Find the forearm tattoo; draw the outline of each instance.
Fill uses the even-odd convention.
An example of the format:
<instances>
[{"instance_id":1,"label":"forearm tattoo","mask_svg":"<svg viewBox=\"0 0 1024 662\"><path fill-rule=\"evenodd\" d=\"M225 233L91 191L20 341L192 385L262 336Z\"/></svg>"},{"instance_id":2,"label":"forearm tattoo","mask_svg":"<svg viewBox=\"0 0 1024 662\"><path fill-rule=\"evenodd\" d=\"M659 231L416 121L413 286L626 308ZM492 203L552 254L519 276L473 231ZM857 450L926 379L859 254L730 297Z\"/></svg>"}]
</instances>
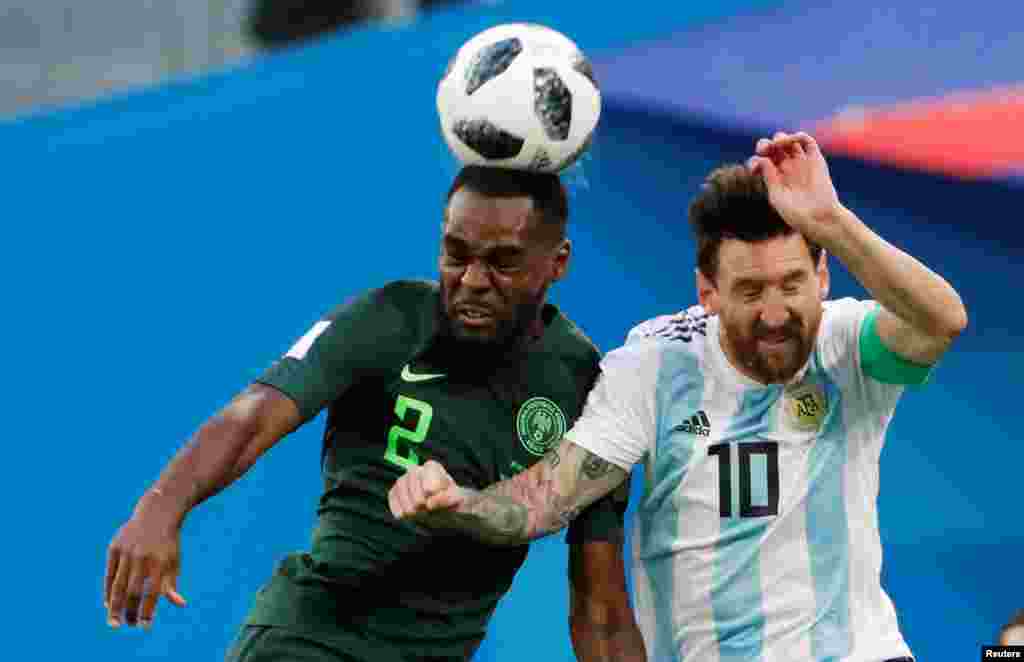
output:
<instances>
[{"instance_id":1,"label":"forearm tattoo","mask_svg":"<svg viewBox=\"0 0 1024 662\"><path fill-rule=\"evenodd\" d=\"M615 467L611 463L595 455L588 454L581 466L581 471L582 475L591 480L596 480L609 473Z\"/></svg>"},{"instance_id":2,"label":"forearm tattoo","mask_svg":"<svg viewBox=\"0 0 1024 662\"><path fill-rule=\"evenodd\" d=\"M482 491L476 491L458 508L430 518L437 523L458 528L490 544L515 545L553 533L565 527L588 505L611 491L625 480L626 472L614 465L570 442L563 440L551 450L543 460L511 479L500 482Z\"/></svg>"}]
</instances>

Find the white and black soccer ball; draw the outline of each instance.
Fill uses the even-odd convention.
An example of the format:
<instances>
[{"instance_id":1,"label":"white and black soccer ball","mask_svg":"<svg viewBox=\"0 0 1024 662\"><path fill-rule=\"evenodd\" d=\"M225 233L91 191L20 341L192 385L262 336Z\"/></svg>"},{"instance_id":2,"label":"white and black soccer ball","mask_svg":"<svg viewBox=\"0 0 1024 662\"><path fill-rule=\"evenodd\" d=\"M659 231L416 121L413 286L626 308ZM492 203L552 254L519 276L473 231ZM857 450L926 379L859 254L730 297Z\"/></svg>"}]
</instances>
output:
<instances>
[{"instance_id":1,"label":"white and black soccer ball","mask_svg":"<svg viewBox=\"0 0 1024 662\"><path fill-rule=\"evenodd\" d=\"M442 131L448 146L464 165L481 165L544 172L559 172L575 162L588 148L601 112L601 96L590 63L574 42L559 32L541 25L520 23L499 25L474 36L462 46L452 59L438 87L437 104Z\"/></svg>"}]
</instances>

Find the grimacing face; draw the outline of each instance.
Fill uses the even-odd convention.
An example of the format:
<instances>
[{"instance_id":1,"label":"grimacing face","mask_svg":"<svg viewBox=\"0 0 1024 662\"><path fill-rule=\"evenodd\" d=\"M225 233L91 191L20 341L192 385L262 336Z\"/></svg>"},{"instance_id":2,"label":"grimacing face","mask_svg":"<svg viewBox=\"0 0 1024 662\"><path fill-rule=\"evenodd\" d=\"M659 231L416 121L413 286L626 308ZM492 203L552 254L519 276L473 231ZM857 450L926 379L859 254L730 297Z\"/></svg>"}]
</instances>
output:
<instances>
[{"instance_id":1,"label":"grimacing face","mask_svg":"<svg viewBox=\"0 0 1024 662\"><path fill-rule=\"evenodd\" d=\"M824 252L818 264L814 263L806 240L798 232L757 242L726 239L719 246L717 277L712 281L698 271L698 295L706 310L720 317L722 346L730 361L743 373L759 382L767 384L788 382L802 367L813 349L823 310L822 302L827 297L829 278Z\"/></svg>"},{"instance_id":2,"label":"grimacing face","mask_svg":"<svg viewBox=\"0 0 1024 662\"><path fill-rule=\"evenodd\" d=\"M528 197L491 197L463 188L452 196L446 211L442 232L439 265L443 313L455 338L460 341L496 345L512 342L523 336L538 317L550 284L564 275L570 254L570 243L564 239L554 243L544 235L533 212L533 201Z\"/></svg>"}]
</instances>

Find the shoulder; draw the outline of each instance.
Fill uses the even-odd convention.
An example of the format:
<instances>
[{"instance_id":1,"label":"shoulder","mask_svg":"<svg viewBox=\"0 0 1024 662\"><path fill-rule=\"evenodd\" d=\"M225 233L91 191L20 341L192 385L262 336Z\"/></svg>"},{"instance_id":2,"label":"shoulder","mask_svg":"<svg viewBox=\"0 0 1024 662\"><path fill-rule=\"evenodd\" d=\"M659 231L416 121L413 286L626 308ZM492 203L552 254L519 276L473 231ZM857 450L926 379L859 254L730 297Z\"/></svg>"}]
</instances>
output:
<instances>
[{"instance_id":1,"label":"shoulder","mask_svg":"<svg viewBox=\"0 0 1024 662\"><path fill-rule=\"evenodd\" d=\"M859 372L859 355L860 337L863 324L869 313L878 306L874 301L846 297L841 299L830 300L823 303L823 312L816 346L823 368L839 376L846 374L854 374Z\"/></svg>"},{"instance_id":2,"label":"shoulder","mask_svg":"<svg viewBox=\"0 0 1024 662\"><path fill-rule=\"evenodd\" d=\"M581 361L596 366L600 359L600 351L596 345L575 322L554 306L549 307L555 314L545 333L554 333L553 345L560 356L573 361Z\"/></svg>"},{"instance_id":3,"label":"shoulder","mask_svg":"<svg viewBox=\"0 0 1024 662\"><path fill-rule=\"evenodd\" d=\"M638 324L631 329L624 344L606 357L601 367L606 370L614 370L622 374L632 372L642 376L643 381L661 383L666 380L673 382L682 377L692 382L696 373L702 373L706 368L705 354L709 335L713 337L718 318L711 315L701 306L695 305L678 312L654 317Z\"/></svg>"},{"instance_id":4,"label":"shoulder","mask_svg":"<svg viewBox=\"0 0 1024 662\"><path fill-rule=\"evenodd\" d=\"M862 300L851 297L846 297L842 298L823 301L823 320L828 320L832 322L854 319L862 316L876 305L874 301L868 300Z\"/></svg>"},{"instance_id":5,"label":"shoulder","mask_svg":"<svg viewBox=\"0 0 1024 662\"><path fill-rule=\"evenodd\" d=\"M859 332L861 323L870 311L876 307L876 303L869 300L861 300L849 297L839 299L824 301L819 338L819 342L824 345L847 344L854 340Z\"/></svg>"},{"instance_id":6,"label":"shoulder","mask_svg":"<svg viewBox=\"0 0 1024 662\"><path fill-rule=\"evenodd\" d=\"M388 283L367 293L370 299L378 305L386 305L402 311L418 311L426 304L432 305L436 300L439 294L439 288L436 282L425 280L397 280Z\"/></svg>"},{"instance_id":7,"label":"shoulder","mask_svg":"<svg viewBox=\"0 0 1024 662\"><path fill-rule=\"evenodd\" d=\"M380 287L362 291L333 308L322 320L324 338L331 348L361 348L369 352L368 357L397 353L402 354L429 338L435 329L437 285L429 281L392 281Z\"/></svg>"},{"instance_id":8,"label":"shoulder","mask_svg":"<svg viewBox=\"0 0 1024 662\"><path fill-rule=\"evenodd\" d=\"M693 351L689 342L665 337L655 334L649 335L631 334L624 344L607 353L601 361L602 374L631 388L644 388L659 381L659 375L663 375L665 368L677 362L673 357L679 354L690 355Z\"/></svg>"},{"instance_id":9,"label":"shoulder","mask_svg":"<svg viewBox=\"0 0 1024 662\"><path fill-rule=\"evenodd\" d=\"M709 328L713 327L717 318L709 315L702 306L695 305L675 313L657 316L634 326L628 334L622 349L633 348L633 351L625 353L647 361L653 360L651 356L658 356L660 360L689 365L703 356L706 342L709 335Z\"/></svg>"},{"instance_id":10,"label":"shoulder","mask_svg":"<svg viewBox=\"0 0 1024 662\"><path fill-rule=\"evenodd\" d=\"M643 340L658 339L688 344L706 337L709 315L701 305L696 305L672 314L660 315L642 322L633 327L629 332L626 340L627 344Z\"/></svg>"},{"instance_id":11,"label":"shoulder","mask_svg":"<svg viewBox=\"0 0 1024 662\"><path fill-rule=\"evenodd\" d=\"M415 318L421 316L428 307L432 310L438 294L437 284L430 281L401 280L390 282L380 287L368 289L351 296L333 308L323 319L333 322L355 318L369 318L375 321L400 324L403 318Z\"/></svg>"}]
</instances>

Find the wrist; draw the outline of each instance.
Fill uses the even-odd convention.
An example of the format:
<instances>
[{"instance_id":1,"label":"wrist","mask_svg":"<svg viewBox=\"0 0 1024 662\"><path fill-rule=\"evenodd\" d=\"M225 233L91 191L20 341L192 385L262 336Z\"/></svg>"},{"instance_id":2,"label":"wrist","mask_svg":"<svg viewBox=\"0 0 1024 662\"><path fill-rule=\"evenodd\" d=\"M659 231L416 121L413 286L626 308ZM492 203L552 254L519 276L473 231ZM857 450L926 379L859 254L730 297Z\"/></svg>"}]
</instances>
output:
<instances>
[{"instance_id":1,"label":"wrist","mask_svg":"<svg viewBox=\"0 0 1024 662\"><path fill-rule=\"evenodd\" d=\"M180 530L189 509L186 499L169 494L163 488L149 488L139 499L132 514L133 519L141 519L162 521L168 529Z\"/></svg>"},{"instance_id":2,"label":"wrist","mask_svg":"<svg viewBox=\"0 0 1024 662\"><path fill-rule=\"evenodd\" d=\"M819 244L829 253L839 256L846 252L847 248L863 240L870 231L856 215L838 201L835 206L831 209L819 220L818 227L829 228L830 230Z\"/></svg>"}]
</instances>

